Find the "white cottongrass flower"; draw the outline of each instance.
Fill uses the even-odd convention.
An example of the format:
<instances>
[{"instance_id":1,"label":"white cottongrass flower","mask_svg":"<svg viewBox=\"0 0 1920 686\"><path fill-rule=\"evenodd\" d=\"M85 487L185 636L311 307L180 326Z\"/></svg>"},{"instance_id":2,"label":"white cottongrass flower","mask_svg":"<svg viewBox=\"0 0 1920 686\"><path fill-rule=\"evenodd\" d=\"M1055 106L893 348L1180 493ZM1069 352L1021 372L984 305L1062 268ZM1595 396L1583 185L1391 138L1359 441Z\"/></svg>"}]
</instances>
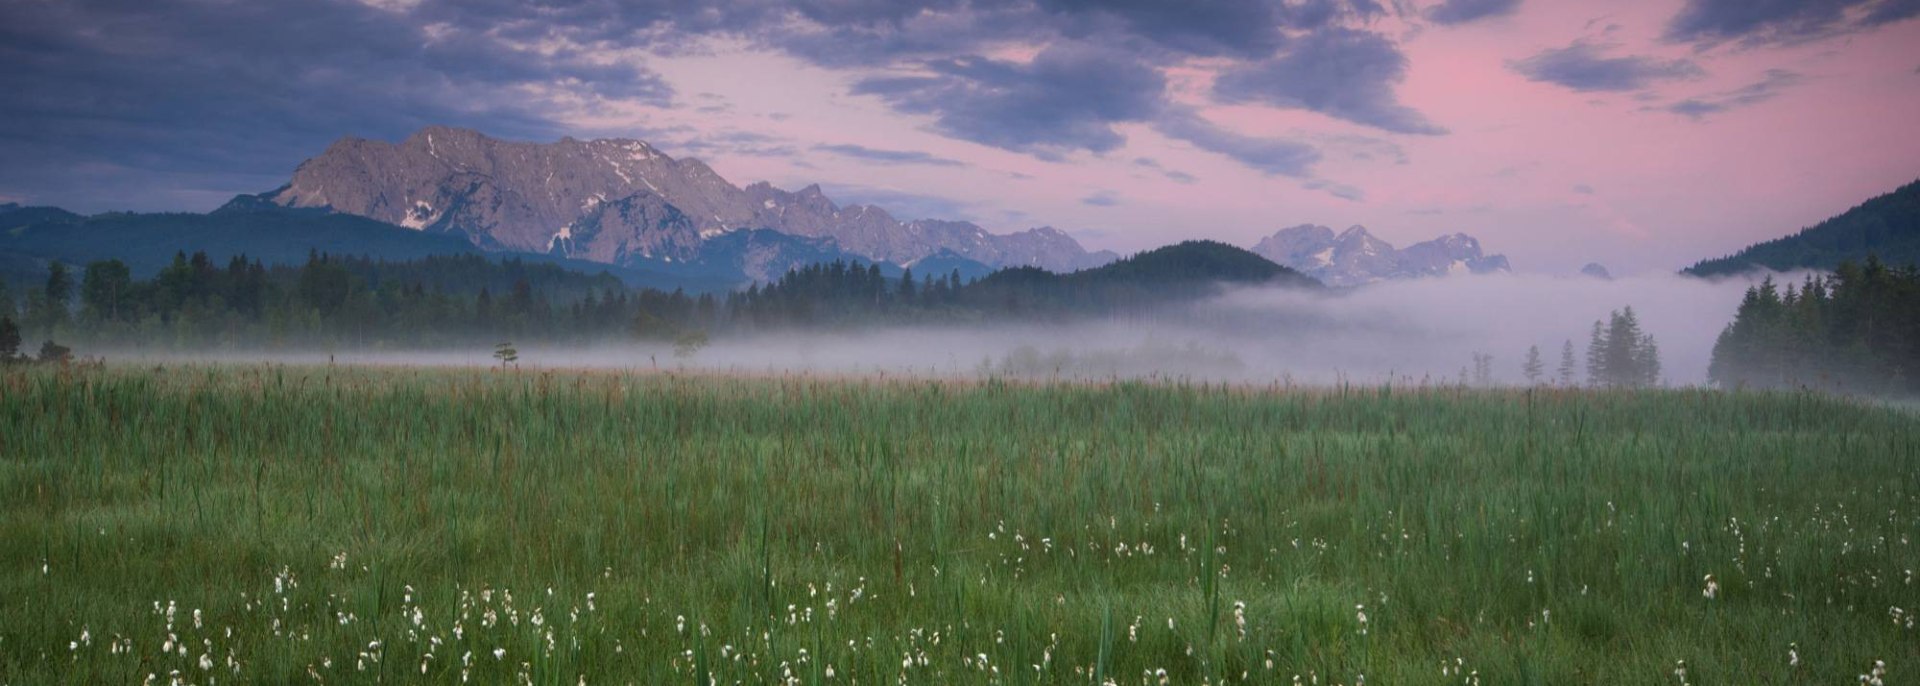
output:
<instances>
[{"instance_id":1,"label":"white cottongrass flower","mask_svg":"<svg viewBox=\"0 0 1920 686\"><path fill-rule=\"evenodd\" d=\"M1884 686L1884 678L1887 672L1886 666L1884 660L1875 660L1872 670L1867 674L1863 674L1859 676L1859 682L1865 686Z\"/></svg>"}]
</instances>

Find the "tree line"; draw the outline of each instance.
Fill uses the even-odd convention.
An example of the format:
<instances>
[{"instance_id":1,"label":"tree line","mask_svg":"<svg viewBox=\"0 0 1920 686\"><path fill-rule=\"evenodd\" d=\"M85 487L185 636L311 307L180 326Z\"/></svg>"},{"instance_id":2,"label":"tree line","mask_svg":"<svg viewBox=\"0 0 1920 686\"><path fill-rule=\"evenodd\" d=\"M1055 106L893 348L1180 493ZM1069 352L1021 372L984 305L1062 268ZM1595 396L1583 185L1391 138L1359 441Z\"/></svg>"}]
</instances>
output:
<instances>
[{"instance_id":1,"label":"tree line","mask_svg":"<svg viewBox=\"0 0 1920 686\"><path fill-rule=\"evenodd\" d=\"M719 307L714 296L627 288L612 276L579 274L557 266L494 261L478 256L437 256L399 263L312 253L304 265L272 267L239 255L220 266L203 253L181 254L151 278L137 279L123 261L103 260L86 264L77 280L67 265L51 263L44 283L16 298L0 283L0 317L28 337L68 340L95 348L130 346L194 349L251 346L294 348L455 346L494 341L503 336L543 341L585 341L619 337L670 339L681 331L711 326Z\"/></svg>"},{"instance_id":2,"label":"tree line","mask_svg":"<svg viewBox=\"0 0 1920 686\"><path fill-rule=\"evenodd\" d=\"M1528 385L1554 385L1570 387L1581 385L1583 371L1585 385L1604 388L1642 388L1663 385L1659 348L1652 334L1643 330L1632 306L1611 312L1608 318L1594 322L1587 344L1583 363L1577 358L1572 338L1563 342L1557 366L1550 372L1538 344L1530 346L1523 359L1520 372ZM1471 376L1463 367L1460 377L1463 384L1493 385L1492 355L1474 352Z\"/></svg>"},{"instance_id":3,"label":"tree line","mask_svg":"<svg viewBox=\"0 0 1920 686\"><path fill-rule=\"evenodd\" d=\"M721 296L629 287L608 274L586 275L557 266L463 255L394 262L313 252L301 266L269 266L241 254L220 265L203 253L181 254L151 278L138 279L120 259L85 264L77 278L66 264L50 263L44 282L16 297L0 282L0 322L18 335L75 341L96 349L143 346L182 349L253 347L276 348L490 346L503 339L539 343L588 343L614 340L669 341L697 349L711 332L862 324L880 321L926 321L938 316L978 317L982 295L961 296L970 285L958 274L886 277L877 265L840 261L804 266L775 281Z\"/></svg>"},{"instance_id":4,"label":"tree line","mask_svg":"<svg viewBox=\"0 0 1920 686\"><path fill-rule=\"evenodd\" d=\"M1920 394L1920 302L1920 269L1910 266L1896 270L1871 257L1863 265L1845 261L1828 276L1810 275L1798 284L1779 285L1770 277L1746 291L1733 320L1716 339L1708 377L1723 388L1813 388L1863 394Z\"/></svg>"}]
</instances>

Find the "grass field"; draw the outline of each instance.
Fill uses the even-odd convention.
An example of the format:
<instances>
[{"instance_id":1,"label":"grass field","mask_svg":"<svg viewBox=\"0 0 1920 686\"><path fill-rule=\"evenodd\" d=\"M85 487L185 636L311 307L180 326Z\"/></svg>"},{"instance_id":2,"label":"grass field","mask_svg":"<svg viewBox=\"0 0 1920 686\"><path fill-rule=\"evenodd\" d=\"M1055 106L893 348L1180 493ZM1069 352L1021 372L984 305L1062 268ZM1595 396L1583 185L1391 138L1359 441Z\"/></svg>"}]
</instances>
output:
<instances>
[{"instance_id":1,"label":"grass field","mask_svg":"<svg viewBox=\"0 0 1920 686\"><path fill-rule=\"evenodd\" d=\"M1799 684L1858 683L1884 660L1884 683L1919 683L1920 417L1811 395L1430 389L1297 390L1167 384L1064 385L469 370L201 366L0 372L0 683L762 683Z\"/></svg>"}]
</instances>

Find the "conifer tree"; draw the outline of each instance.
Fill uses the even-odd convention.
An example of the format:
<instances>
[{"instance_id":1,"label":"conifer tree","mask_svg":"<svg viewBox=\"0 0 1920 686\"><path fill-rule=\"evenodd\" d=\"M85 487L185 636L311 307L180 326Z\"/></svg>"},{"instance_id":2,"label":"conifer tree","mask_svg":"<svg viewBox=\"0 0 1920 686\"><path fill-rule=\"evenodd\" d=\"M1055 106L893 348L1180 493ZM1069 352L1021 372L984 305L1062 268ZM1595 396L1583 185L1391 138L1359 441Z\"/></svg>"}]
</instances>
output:
<instances>
[{"instance_id":1,"label":"conifer tree","mask_svg":"<svg viewBox=\"0 0 1920 686\"><path fill-rule=\"evenodd\" d=\"M1596 386L1602 385L1608 377L1606 366L1606 331L1601 322L1597 319L1593 325L1586 353L1586 363L1587 381L1589 385Z\"/></svg>"}]
</instances>

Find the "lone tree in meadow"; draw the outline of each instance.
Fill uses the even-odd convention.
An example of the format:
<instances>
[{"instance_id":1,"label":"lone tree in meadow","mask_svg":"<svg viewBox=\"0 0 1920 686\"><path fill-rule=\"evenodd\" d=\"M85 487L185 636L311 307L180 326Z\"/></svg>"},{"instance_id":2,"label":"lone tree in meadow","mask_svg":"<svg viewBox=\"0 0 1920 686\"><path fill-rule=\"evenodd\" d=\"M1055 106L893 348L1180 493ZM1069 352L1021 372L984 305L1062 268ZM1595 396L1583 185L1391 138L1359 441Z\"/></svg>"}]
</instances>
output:
<instances>
[{"instance_id":1,"label":"lone tree in meadow","mask_svg":"<svg viewBox=\"0 0 1920 686\"><path fill-rule=\"evenodd\" d=\"M492 356L498 361L503 368L510 364L517 364L518 358L518 350L509 342L501 342L496 345Z\"/></svg>"},{"instance_id":2,"label":"lone tree in meadow","mask_svg":"<svg viewBox=\"0 0 1920 686\"><path fill-rule=\"evenodd\" d=\"M1533 344L1528 351L1522 369L1523 374L1529 385L1537 385L1544 374L1544 367L1538 346Z\"/></svg>"}]
</instances>

